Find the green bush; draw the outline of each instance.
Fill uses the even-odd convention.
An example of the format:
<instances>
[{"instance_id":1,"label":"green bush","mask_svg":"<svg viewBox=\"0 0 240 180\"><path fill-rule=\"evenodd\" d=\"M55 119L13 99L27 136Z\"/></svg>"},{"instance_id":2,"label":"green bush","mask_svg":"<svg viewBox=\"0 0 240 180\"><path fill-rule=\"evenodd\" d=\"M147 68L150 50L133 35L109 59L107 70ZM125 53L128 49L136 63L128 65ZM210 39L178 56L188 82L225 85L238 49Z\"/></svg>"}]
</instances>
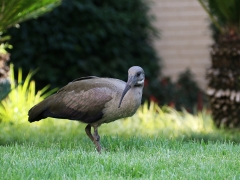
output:
<instances>
[{"instance_id":1,"label":"green bush","mask_svg":"<svg viewBox=\"0 0 240 180\"><path fill-rule=\"evenodd\" d=\"M125 80L127 79L127 71L130 66L137 65L144 67L147 79L156 79L160 73L159 60L151 44L151 39L156 37L156 31L151 24L152 18L149 14L149 10L148 3L143 0L122 0L118 1L106 0L63 0L62 5L55 9L50 13L43 16L35 20L32 20L22 23L19 28L12 28L7 32L12 36L10 43L14 47L10 51L11 55L11 59L17 68L22 67L24 75L31 69L39 68L39 72L35 77L38 89L43 87L47 84L51 84L52 87L61 87L76 78L89 75L115 77Z\"/></svg>"},{"instance_id":2,"label":"green bush","mask_svg":"<svg viewBox=\"0 0 240 180\"><path fill-rule=\"evenodd\" d=\"M147 82L144 89L146 95L150 97L150 100L157 102L160 105L168 105L177 109L178 110L182 110L182 108L186 109L187 111L192 113L197 110L202 110L204 106L208 105L207 104L206 94L202 91L194 79L194 77L190 70L186 70L185 72L180 73L178 78L176 82L174 82L168 77L164 77L159 80L155 80L155 81L154 85L150 86L149 86ZM152 95L151 92L156 92Z\"/></svg>"}]
</instances>

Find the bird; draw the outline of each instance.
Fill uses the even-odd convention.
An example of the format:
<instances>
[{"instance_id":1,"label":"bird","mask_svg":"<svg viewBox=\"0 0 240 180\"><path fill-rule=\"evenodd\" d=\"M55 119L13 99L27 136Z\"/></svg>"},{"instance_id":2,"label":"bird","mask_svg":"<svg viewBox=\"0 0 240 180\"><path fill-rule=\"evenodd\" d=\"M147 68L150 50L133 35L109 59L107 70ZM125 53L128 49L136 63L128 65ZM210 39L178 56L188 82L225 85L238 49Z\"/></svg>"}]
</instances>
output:
<instances>
[{"instance_id":1,"label":"bird","mask_svg":"<svg viewBox=\"0 0 240 180\"><path fill-rule=\"evenodd\" d=\"M98 128L104 123L109 123L119 119L133 116L141 104L143 90L145 77L144 70L139 66L131 66L128 71L128 78L127 82L117 79L105 77L88 76L79 78L74 80L58 90L56 93L51 95L31 108L28 112L28 120L30 123L44 119L48 117L62 119L75 120L87 124L85 130L86 134L96 146L96 150L101 153L100 137L98 133ZM93 133L92 135L91 128L93 128Z\"/></svg>"}]
</instances>

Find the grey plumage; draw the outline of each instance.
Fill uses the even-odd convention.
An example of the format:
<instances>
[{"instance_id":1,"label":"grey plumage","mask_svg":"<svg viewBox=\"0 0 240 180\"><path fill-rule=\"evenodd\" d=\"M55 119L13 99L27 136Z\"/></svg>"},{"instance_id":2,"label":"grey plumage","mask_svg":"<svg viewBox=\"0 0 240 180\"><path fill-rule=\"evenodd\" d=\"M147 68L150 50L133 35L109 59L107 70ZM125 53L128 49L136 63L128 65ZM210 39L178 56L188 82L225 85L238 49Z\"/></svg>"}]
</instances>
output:
<instances>
[{"instance_id":1,"label":"grey plumage","mask_svg":"<svg viewBox=\"0 0 240 180\"><path fill-rule=\"evenodd\" d=\"M88 124L85 129L86 133L96 146L98 152L101 152L100 137L98 134L98 127L102 124L111 122L121 118L132 116L141 104L142 93L144 82L144 72L142 68L138 66L132 66L128 72L128 79L127 83L119 79L107 78L101 78L92 76L76 79L62 88L56 93L50 96L30 109L28 114L29 116L29 122L38 121L47 117L75 120ZM94 127L94 134L91 133L91 127Z\"/></svg>"}]
</instances>

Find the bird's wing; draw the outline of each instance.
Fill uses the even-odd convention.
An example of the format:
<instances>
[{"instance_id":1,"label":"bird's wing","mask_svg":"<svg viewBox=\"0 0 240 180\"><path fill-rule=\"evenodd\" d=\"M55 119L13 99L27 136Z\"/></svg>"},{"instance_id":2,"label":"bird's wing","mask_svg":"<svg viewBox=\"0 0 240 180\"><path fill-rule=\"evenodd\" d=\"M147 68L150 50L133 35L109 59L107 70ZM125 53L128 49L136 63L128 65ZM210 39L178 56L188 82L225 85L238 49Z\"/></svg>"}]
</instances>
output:
<instances>
[{"instance_id":1,"label":"bird's wing","mask_svg":"<svg viewBox=\"0 0 240 180\"><path fill-rule=\"evenodd\" d=\"M90 77L87 81L86 78L76 80L62 88L55 94L49 97L37 105L32 108L29 112L29 119L33 119L39 120L42 118L50 117L77 120L87 123L92 123L97 121L103 117L103 111L105 104L113 98L110 88L103 85L105 84L100 82L104 80L102 78ZM30 118L31 114L35 114L39 117ZM93 79L95 81L89 81L89 79ZM100 83L103 86L99 86Z\"/></svg>"}]
</instances>

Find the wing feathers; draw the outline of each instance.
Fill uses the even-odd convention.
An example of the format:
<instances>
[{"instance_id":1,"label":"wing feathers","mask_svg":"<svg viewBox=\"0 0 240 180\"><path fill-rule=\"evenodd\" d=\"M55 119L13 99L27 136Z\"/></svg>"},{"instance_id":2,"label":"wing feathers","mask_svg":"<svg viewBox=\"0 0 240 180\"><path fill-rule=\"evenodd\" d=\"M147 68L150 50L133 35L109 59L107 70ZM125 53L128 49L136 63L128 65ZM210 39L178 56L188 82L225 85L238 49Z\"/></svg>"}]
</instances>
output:
<instances>
[{"instance_id":1,"label":"wing feathers","mask_svg":"<svg viewBox=\"0 0 240 180\"><path fill-rule=\"evenodd\" d=\"M103 114L103 110L106 103L112 99L111 92L110 88L105 87L97 88L99 87L90 88L92 87L84 88L82 90L71 87L68 87L74 85L76 88L76 84L72 83L64 87L59 91L55 94L49 97L43 101L32 108L29 112L29 122L37 121L44 118L49 117L69 119L74 120L78 120L87 123L92 123L102 118Z\"/></svg>"}]
</instances>

